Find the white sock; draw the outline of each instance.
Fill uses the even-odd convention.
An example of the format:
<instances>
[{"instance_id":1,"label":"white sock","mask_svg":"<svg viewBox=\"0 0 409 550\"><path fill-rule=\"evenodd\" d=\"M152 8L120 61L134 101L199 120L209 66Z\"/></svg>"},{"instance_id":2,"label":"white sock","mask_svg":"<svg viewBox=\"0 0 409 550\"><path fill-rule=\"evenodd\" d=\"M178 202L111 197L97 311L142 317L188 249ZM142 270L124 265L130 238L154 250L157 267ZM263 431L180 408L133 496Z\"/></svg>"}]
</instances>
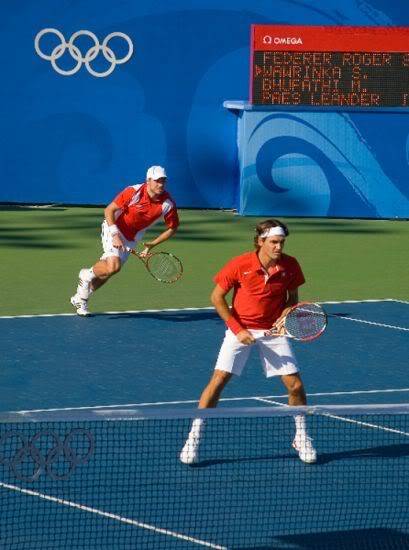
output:
<instances>
[{"instance_id":1,"label":"white sock","mask_svg":"<svg viewBox=\"0 0 409 550\"><path fill-rule=\"evenodd\" d=\"M205 420L201 418L197 418L193 420L191 429L189 435L189 440L196 440L200 439L201 434L203 430L205 424Z\"/></svg>"},{"instance_id":2,"label":"white sock","mask_svg":"<svg viewBox=\"0 0 409 550\"><path fill-rule=\"evenodd\" d=\"M81 279L87 283L84 287L80 283L77 287L77 294L79 298L87 300L93 291L90 287L90 284L96 277L92 267L91 268L82 270Z\"/></svg>"},{"instance_id":3,"label":"white sock","mask_svg":"<svg viewBox=\"0 0 409 550\"><path fill-rule=\"evenodd\" d=\"M296 437L304 438L307 436L306 421L305 415L296 415L294 417L296 428Z\"/></svg>"},{"instance_id":4,"label":"white sock","mask_svg":"<svg viewBox=\"0 0 409 550\"><path fill-rule=\"evenodd\" d=\"M90 295L90 290L87 288L85 288L80 285L78 285L76 294L77 294L78 297L87 301Z\"/></svg>"},{"instance_id":5,"label":"white sock","mask_svg":"<svg viewBox=\"0 0 409 550\"><path fill-rule=\"evenodd\" d=\"M83 277L85 281L89 283L94 279L96 278L96 276L93 270L93 267L90 268L83 271L85 272L83 273L84 277Z\"/></svg>"}]
</instances>

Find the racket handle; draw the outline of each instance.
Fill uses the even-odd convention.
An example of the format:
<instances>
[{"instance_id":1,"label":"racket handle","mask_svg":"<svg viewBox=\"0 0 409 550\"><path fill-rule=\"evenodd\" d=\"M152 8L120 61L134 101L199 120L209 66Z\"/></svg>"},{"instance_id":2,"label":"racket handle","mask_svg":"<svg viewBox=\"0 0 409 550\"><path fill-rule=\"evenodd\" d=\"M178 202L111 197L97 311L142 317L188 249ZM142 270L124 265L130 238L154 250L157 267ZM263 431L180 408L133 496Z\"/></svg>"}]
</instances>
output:
<instances>
[{"instance_id":1,"label":"racket handle","mask_svg":"<svg viewBox=\"0 0 409 550\"><path fill-rule=\"evenodd\" d=\"M125 247L125 249L127 252L132 254L138 258L142 260L143 259L137 251L132 248L128 247Z\"/></svg>"},{"instance_id":2,"label":"racket handle","mask_svg":"<svg viewBox=\"0 0 409 550\"><path fill-rule=\"evenodd\" d=\"M266 330L264 333L265 336L278 337L284 337L284 336L288 337L285 330L281 333L272 328L273 329Z\"/></svg>"},{"instance_id":3,"label":"racket handle","mask_svg":"<svg viewBox=\"0 0 409 550\"><path fill-rule=\"evenodd\" d=\"M129 247L125 247L126 251L132 254L142 261L146 264L146 260L153 254L149 254L143 255L139 252Z\"/></svg>"}]
</instances>

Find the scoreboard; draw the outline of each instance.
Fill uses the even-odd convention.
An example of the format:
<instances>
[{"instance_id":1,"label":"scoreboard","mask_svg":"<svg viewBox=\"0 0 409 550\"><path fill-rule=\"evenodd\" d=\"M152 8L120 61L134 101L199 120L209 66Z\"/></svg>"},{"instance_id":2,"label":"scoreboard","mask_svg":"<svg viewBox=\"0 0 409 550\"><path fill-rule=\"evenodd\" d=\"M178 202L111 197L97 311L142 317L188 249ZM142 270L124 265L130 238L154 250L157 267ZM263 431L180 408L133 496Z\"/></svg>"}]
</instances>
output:
<instances>
[{"instance_id":1,"label":"scoreboard","mask_svg":"<svg viewBox=\"0 0 409 550\"><path fill-rule=\"evenodd\" d=\"M409 107L409 27L363 27L329 26L253 25L251 31L251 53L250 102L256 105L267 105L357 108Z\"/></svg>"}]
</instances>

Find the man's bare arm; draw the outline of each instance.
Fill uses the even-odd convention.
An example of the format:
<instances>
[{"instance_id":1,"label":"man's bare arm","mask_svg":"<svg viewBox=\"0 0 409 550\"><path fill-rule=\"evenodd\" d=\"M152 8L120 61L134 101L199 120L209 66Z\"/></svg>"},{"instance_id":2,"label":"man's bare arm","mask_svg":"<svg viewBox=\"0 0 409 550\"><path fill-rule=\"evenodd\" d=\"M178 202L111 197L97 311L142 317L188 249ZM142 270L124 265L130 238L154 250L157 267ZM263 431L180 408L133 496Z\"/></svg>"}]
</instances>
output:
<instances>
[{"instance_id":1,"label":"man's bare arm","mask_svg":"<svg viewBox=\"0 0 409 550\"><path fill-rule=\"evenodd\" d=\"M117 228L115 224L115 213L120 210L120 206L113 201L105 208L104 213L105 219L108 225L108 229L112 236L112 242L114 247L123 250L125 249L124 244L121 238Z\"/></svg>"},{"instance_id":2,"label":"man's bare arm","mask_svg":"<svg viewBox=\"0 0 409 550\"><path fill-rule=\"evenodd\" d=\"M222 287L217 284L213 290L211 294L211 301L220 317L227 323L233 317L225 297L228 293ZM247 329L243 328L236 335L237 339L242 343L247 345L252 344L256 341L255 340L251 333Z\"/></svg>"},{"instance_id":3,"label":"man's bare arm","mask_svg":"<svg viewBox=\"0 0 409 550\"><path fill-rule=\"evenodd\" d=\"M149 251L154 247L170 238L176 233L177 229L169 228L168 228L160 234L154 239L148 242L144 242L144 249L141 253L141 256L145 256L149 254Z\"/></svg>"}]
</instances>

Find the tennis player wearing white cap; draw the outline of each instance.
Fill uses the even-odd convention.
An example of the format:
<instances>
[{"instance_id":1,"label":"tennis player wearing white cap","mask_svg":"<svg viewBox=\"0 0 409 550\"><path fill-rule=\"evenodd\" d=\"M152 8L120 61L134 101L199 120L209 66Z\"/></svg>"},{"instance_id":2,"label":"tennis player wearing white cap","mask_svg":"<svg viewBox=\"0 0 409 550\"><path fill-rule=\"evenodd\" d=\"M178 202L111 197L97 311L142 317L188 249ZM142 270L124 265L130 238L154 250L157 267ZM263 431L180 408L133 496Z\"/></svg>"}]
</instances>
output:
<instances>
[{"instance_id":1,"label":"tennis player wearing white cap","mask_svg":"<svg viewBox=\"0 0 409 550\"><path fill-rule=\"evenodd\" d=\"M119 272L129 255L127 248L134 249L138 241L140 241L146 229L162 218L167 226L166 230L149 242L145 242L141 255L146 256L153 247L165 241L174 235L179 225L179 220L176 206L171 196L165 190L167 176L164 168L160 166L153 166L148 169L145 182L140 184L127 187L120 193L113 200L104 210L105 219L102 224L101 236L103 251L101 258L90 268L84 268L80 270L77 290L70 300L78 315L85 316L89 315L88 302L90 295L103 285L111 277Z\"/></svg>"},{"instance_id":2,"label":"tennis player wearing white cap","mask_svg":"<svg viewBox=\"0 0 409 550\"><path fill-rule=\"evenodd\" d=\"M216 407L223 389L234 374L239 377L250 355L252 347L257 347L266 377L280 376L288 393L289 406L306 406L306 395L295 357L288 339L282 334L284 318L290 307L298 302L298 287L305 282L304 275L296 259L283 253L284 242L289 233L288 228L280 221L271 219L257 224L254 242L256 250L233 258L213 277L216 284L211 295L211 300L221 318L225 321L227 328L212 377L200 397L199 408ZM307 432L305 415L295 415L296 432L292 445L298 453L301 460L307 463L316 463L317 453ZM200 441L203 435L205 423L202 419L198 418L193 421L189 435L180 455L180 460L186 464L195 464L199 459ZM280 336L272 337L264 333L274 326ZM226 301L226 296L233 288L233 294L231 310Z\"/></svg>"}]
</instances>

